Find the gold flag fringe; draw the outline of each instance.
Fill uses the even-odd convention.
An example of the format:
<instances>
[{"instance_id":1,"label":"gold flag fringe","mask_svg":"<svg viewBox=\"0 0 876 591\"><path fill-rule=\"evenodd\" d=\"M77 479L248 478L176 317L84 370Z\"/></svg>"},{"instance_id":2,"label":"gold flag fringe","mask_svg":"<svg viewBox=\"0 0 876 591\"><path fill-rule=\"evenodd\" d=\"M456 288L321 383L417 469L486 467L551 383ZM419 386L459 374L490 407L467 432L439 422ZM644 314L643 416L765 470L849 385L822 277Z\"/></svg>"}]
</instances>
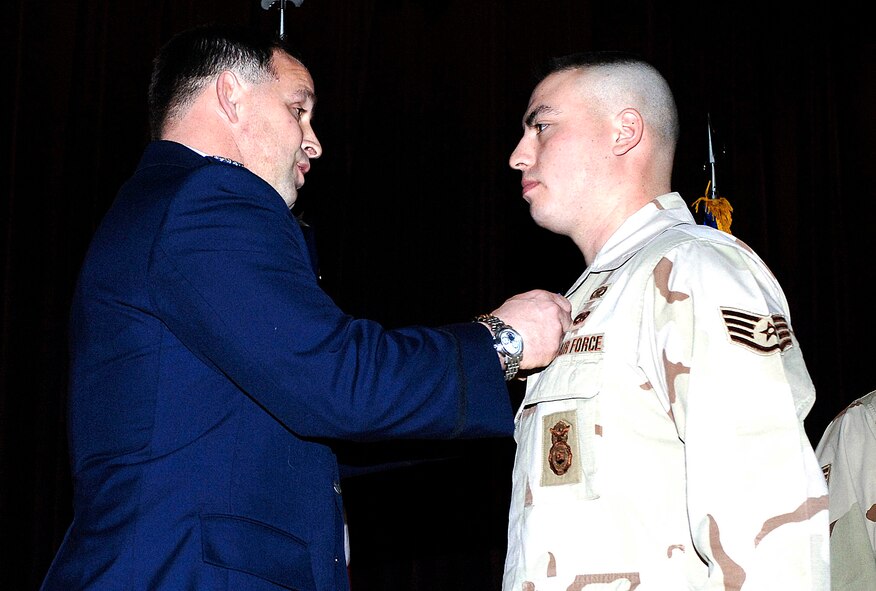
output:
<instances>
[{"instance_id":1,"label":"gold flag fringe","mask_svg":"<svg viewBox=\"0 0 876 591\"><path fill-rule=\"evenodd\" d=\"M730 228L732 221L732 217L731 213L733 209L730 203L724 197L710 198L708 197L711 181L709 181L706 188L704 196L700 197L690 205L698 212L700 203L703 204L705 212L711 214L715 220L718 229L732 235Z\"/></svg>"}]
</instances>

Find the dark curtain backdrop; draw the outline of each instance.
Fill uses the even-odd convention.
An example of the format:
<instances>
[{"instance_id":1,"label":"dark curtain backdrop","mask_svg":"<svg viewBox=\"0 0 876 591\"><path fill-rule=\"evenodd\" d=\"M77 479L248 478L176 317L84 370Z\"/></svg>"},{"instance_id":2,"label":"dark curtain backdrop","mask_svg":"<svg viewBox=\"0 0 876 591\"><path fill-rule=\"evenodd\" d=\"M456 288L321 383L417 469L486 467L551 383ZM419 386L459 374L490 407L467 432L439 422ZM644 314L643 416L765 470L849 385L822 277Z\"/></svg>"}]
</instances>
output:
<instances>
[{"instance_id":1,"label":"dark curtain backdrop","mask_svg":"<svg viewBox=\"0 0 876 591\"><path fill-rule=\"evenodd\" d=\"M347 312L393 325L455 322L493 308L511 294L537 287L562 291L583 271L583 260L570 243L535 227L520 196L519 175L506 165L521 132L521 117L533 84L532 71L545 57L594 47L639 52L662 69L676 93L683 127L673 184L691 202L706 190L707 114L715 127L719 190L734 206L733 232L761 254L786 288L795 327L819 395L806 427L814 444L829 421L849 401L875 388L873 318L867 290L874 277L871 254L874 117L873 40L863 15L846 3L695 2L564 0L546 1L306 0L299 9L288 2L285 30L314 74L319 98L314 125L324 147L296 208L316 228L325 288ZM131 173L148 138L145 96L151 59L159 45L180 28L208 21L237 21L276 31L280 11L264 11L257 0L92 1L11 1L0 19L3 47L0 242L2 249L0 359L0 590L36 590L72 516L64 415L67 361L66 322L73 283L90 237L122 181ZM396 470L353 477L344 484L351 530L353 590L500 588L513 441L479 441L436 444L408 443L354 448L354 456L423 459Z\"/></svg>"}]
</instances>

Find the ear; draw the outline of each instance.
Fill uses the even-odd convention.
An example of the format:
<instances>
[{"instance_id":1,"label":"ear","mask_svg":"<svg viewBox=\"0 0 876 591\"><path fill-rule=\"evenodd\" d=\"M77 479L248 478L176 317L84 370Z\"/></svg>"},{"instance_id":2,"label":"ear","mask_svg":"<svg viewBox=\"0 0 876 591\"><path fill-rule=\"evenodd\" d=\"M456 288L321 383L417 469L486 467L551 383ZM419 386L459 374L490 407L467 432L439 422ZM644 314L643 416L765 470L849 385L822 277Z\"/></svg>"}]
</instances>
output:
<instances>
[{"instance_id":1,"label":"ear","mask_svg":"<svg viewBox=\"0 0 876 591\"><path fill-rule=\"evenodd\" d=\"M632 108L627 108L619 113L616 120L617 128L617 133L612 150L613 154L619 156L623 155L636 146L641 141L643 134L644 122L640 113L636 110Z\"/></svg>"},{"instance_id":2,"label":"ear","mask_svg":"<svg viewBox=\"0 0 876 591\"><path fill-rule=\"evenodd\" d=\"M238 123L238 103L242 89L239 81L234 73L230 71L224 71L219 74L216 83L216 93L220 112L232 123Z\"/></svg>"}]
</instances>

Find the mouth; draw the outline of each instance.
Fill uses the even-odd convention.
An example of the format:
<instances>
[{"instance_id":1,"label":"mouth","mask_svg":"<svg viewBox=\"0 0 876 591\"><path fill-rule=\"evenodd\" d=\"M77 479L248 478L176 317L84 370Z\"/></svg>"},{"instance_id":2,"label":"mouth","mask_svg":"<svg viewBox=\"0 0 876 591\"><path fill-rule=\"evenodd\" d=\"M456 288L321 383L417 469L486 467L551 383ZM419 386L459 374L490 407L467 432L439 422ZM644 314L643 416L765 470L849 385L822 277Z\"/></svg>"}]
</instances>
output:
<instances>
[{"instance_id":1,"label":"mouth","mask_svg":"<svg viewBox=\"0 0 876 591\"><path fill-rule=\"evenodd\" d=\"M540 183L534 180L528 179L523 179L521 183L522 188L522 192L524 196L536 186Z\"/></svg>"},{"instance_id":2,"label":"mouth","mask_svg":"<svg viewBox=\"0 0 876 591\"><path fill-rule=\"evenodd\" d=\"M309 160L305 158L300 162L297 164L297 168L302 172L302 175L306 174L310 169L311 167Z\"/></svg>"},{"instance_id":3,"label":"mouth","mask_svg":"<svg viewBox=\"0 0 876 591\"><path fill-rule=\"evenodd\" d=\"M309 161L305 159L296 165L297 170L300 174L298 176L298 188L304 185L305 180L305 176L311 167Z\"/></svg>"}]
</instances>

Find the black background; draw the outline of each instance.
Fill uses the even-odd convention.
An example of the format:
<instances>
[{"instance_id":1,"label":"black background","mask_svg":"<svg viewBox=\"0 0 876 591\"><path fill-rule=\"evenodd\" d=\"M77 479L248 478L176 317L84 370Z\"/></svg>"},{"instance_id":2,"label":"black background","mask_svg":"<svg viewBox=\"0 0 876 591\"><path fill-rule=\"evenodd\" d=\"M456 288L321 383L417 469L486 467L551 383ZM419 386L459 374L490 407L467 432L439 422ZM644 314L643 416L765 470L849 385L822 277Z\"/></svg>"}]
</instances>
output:
<instances>
[{"instance_id":1,"label":"black background","mask_svg":"<svg viewBox=\"0 0 876 591\"><path fill-rule=\"evenodd\" d=\"M814 445L832 417L853 399L876 388L870 297L874 118L873 41L863 16L845 2L804 6L785 2L521 1L306 0L300 8L287 2L285 31L314 75L319 100L314 125L325 152L315 163L296 208L317 230L324 287L346 312L392 325L453 323L496 307L511 294L538 287L563 292L585 267L572 243L535 227L520 196L519 175L508 167L537 65L547 56L594 48L637 51L661 69L674 89L683 125L673 185L690 203L704 192L707 180L706 117L712 117L718 160L718 189L734 206L733 232L760 253L786 289L795 329L819 395L806 424ZM0 356L0 590L36 590L72 516L64 417L67 360L66 323L72 286L89 239L120 183L131 173L148 139L145 95L151 59L160 45L181 28L209 21L241 22L274 31L279 27L279 10L264 11L256 0L36 2L13 0L0 19L3 84L0 99L0 247L2 251L2 324ZM499 589L501 576L513 442L501 440L423 445L415 442L360 448L355 452L431 458L414 466L350 479L344 484L351 530L353 589Z\"/></svg>"}]
</instances>

